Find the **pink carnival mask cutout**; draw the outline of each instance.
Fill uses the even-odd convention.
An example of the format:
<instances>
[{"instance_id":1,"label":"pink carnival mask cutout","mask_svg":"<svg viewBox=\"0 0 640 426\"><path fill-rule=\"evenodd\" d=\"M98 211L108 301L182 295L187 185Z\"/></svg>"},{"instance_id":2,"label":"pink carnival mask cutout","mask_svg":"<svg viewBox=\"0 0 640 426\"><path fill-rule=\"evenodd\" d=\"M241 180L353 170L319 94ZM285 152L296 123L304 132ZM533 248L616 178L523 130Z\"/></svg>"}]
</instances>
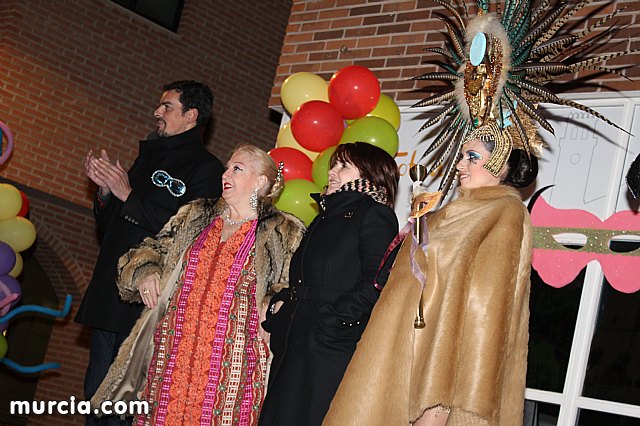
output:
<instances>
[{"instance_id":1,"label":"pink carnival mask cutout","mask_svg":"<svg viewBox=\"0 0 640 426\"><path fill-rule=\"evenodd\" d=\"M564 286L573 281L580 272L590 261L595 260L601 264L606 278L613 288L624 293L632 293L640 290L640 247L628 252L615 252L611 250L610 243L614 237L633 236L640 237L640 213L630 210L620 211L603 221L590 212L576 209L554 209L540 195L531 209L531 218L534 229L534 236L532 265L545 283L557 288ZM557 242L554 236L567 233L583 235L587 237L586 245L577 249L571 249Z\"/></svg>"}]
</instances>

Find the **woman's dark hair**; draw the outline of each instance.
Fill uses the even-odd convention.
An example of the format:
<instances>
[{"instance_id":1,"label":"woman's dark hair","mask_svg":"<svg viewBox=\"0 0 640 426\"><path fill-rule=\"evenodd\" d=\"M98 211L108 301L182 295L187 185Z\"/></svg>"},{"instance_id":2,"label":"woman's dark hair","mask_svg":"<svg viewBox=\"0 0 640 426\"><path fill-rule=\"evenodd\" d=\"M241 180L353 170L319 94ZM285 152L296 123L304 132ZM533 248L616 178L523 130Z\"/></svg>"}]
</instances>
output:
<instances>
[{"instance_id":1,"label":"woman's dark hair","mask_svg":"<svg viewBox=\"0 0 640 426\"><path fill-rule=\"evenodd\" d=\"M534 155L528 156L524 150L516 148L513 148L511 152L506 164L508 169L507 175L501 182L517 188L522 188L527 186L533 182L536 178L538 173L538 164L537 159ZM491 153L495 148L495 141L490 138L479 139L486 149Z\"/></svg>"},{"instance_id":2,"label":"woman's dark hair","mask_svg":"<svg viewBox=\"0 0 640 426\"><path fill-rule=\"evenodd\" d=\"M213 103L213 94L208 86L199 82L191 80L184 80L182 81L176 81L168 84L163 87L163 91L173 90L179 94L179 99L183 107L182 113L194 108L198 111L197 126L206 127L210 119Z\"/></svg>"},{"instance_id":3,"label":"woman's dark hair","mask_svg":"<svg viewBox=\"0 0 640 426\"><path fill-rule=\"evenodd\" d=\"M330 161L330 167L332 167L339 161L352 164L359 170L361 177L368 180L379 188L385 188L387 192L387 203L390 207L394 206L399 178L399 171L396 163L392 156L382 149L369 143L361 142L339 144Z\"/></svg>"},{"instance_id":4,"label":"woman's dark hair","mask_svg":"<svg viewBox=\"0 0 640 426\"><path fill-rule=\"evenodd\" d=\"M536 157L532 153L529 157L523 149L513 149L510 154L509 158L507 162L508 170L507 174L503 182L517 188L525 187L532 183L536 179L538 172L538 162Z\"/></svg>"}]
</instances>

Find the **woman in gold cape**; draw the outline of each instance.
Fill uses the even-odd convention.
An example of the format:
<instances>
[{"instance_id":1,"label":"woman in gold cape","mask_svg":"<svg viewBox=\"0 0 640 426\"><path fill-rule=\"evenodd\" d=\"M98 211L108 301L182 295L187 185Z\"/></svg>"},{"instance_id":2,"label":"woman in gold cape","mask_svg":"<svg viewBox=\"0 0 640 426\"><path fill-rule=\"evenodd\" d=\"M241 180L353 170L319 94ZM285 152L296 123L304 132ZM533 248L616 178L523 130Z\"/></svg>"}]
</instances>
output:
<instances>
[{"instance_id":1,"label":"woman in gold cape","mask_svg":"<svg viewBox=\"0 0 640 426\"><path fill-rule=\"evenodd\" d=\"M324 421L323 425L404 425L411 424L484 425L522 425L527 354L529 282L532 231L529 216L516 190L501 183L524 186L534 180L537 169L521 150L513 150L501 164L500 173L492 179L483 165L490 162L493 149L480 150L480 139L493 139L472 133L463 149L465 156L458 164L461 180L460 197L428 217L428 243L426 251L416 248L411 238L406 238L396 260L391 274ZM414 329L414 319L422 291L425 329ZM530 170L523 183L522 167ZM426 277L422 283L415 275Z\"/></svg>"}]
</instances>

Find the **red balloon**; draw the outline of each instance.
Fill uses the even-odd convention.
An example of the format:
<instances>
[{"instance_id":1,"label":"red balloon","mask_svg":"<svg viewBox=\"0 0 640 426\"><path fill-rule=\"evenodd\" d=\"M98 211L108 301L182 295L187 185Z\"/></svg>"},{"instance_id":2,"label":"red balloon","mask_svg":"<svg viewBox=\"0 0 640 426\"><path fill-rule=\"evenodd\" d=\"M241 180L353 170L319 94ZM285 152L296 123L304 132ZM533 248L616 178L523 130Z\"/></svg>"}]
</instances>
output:
<instances>
[{"instance_id":1,"label":"red balloon","mask_svg":"<svg viewBox=\"0 0 640 426\"><path fill-rule=\"evenodd\" d=\"M27 198L23 191L19 191L22 199L22 204L21 208L17 214L17 216L24 217L26 217L28 213L29 209L29 203Z\"/></svg>"},{"instance_id":2,"label":"red balloon","mask_svg":"<svg viewBox=\"0 0 640 426\"><path fill-rule=\"evenodd\" d=\"M285 182L294 179L303 179L312 181L312 162L306 154L296 149L288 147L282 147L278 148L275 148L269 151L269 154L276 164L280 164L281 160L284 164L283 171L283 175Z\"/></svg>"},{"instance_id":3,"label":"red balloon","mask_svg":"<svg viewBox=\"0 0 640 426\"><path fill-rule=\"evenodd\" d=\"M374 109L380 97L380 86L379 82L375 76L368 68L356 65L352 65L343 68L337 71L332 77L329 83L329 101L340 113L344 119L354 119L363 117Z\"/></svg>"},{"instance_id":4,"label":"red balloon","mask_svg":"<svg viewBox=\"0 0 640 426\"><path fill-rule=\"evenodd\" d=\"M322 151L328 147L337 145L341 138L344 128L344 122L339 112L330 104L326 102L317 100L304 102L293 115L291 121L291 131L296 141L303 147L311 151L318 152Z\"/></svg>"}]
</instances>

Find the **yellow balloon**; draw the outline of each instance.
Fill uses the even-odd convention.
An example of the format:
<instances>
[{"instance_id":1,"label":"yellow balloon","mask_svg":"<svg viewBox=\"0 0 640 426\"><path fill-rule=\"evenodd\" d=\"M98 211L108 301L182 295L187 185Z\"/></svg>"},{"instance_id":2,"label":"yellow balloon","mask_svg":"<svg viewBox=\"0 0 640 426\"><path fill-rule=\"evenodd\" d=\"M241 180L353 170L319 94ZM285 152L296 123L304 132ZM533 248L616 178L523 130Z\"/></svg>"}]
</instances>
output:
<instances>
[{"instance_id":1,"label":"yellow balloon","mask_svg":"<svg viewBox=\"0 0 640 426\"><path fill-rule=\"evenodd\" d=\"M23 269L23 261L22 256L18 253L16 253L16 260L15 264L13 268L9 273L9 275L15 278L19 276Z\"/></svg>"},{"instance_id":2,"label":"yellow balloon","mask_svg":"<svg viewBox=\"0 0 640 426\"><path fill-rule=\"evenodd\" d=\"M382 93L378 102L374 108L367 116L373 116L381 118L387 121L394 126L395 129L398 130L400 125L401 118L400 115L400 111L396 103L388 96Z\"/></svg>"},{"instance_id":3,"label":"yellow balloon","mask_svg":"<svg viewBox=\"0 0 640 426\"><path fill-rule=\"evenodd\" d=\"M276 147L288 147L296 149L300 151L309 157L313 161L319 154L319 152L310 151L301 146L295 139L291 131L291 127L290 123L285 123L280 129L277 138Z\"/></svg>"},{"instance_id":4,"label":"yellow balloon","mask_svg":"<svg viewBox=\"0 0 640 426\"><path fill-rule=\"evenodd\" d=\"M396 131L400 128L401 117L399 108L392 98L384 94L381 94L378 102L372 111L365 116L368 117L376 117L381 118L389 122L395 129ZM348 126L350 125L358 119L354 119L352 120L346 120Z\"/></svg>"},{"instance_id":5,"label":"yellow balloon","mask_svg":"<svg viewBox=\"0 0 640 426\"><path fill-rule=\"evenodd\" d=\"M5 220L16 216L19 212L22 206L22 198L18 189L12 185L8 184L0 184L0 220Z\"/></svg>"},{"instance_id":6,"label":"yellow balloon","mask_svg":"<svg viewBox=\"0 0 640 426\"><path fill-rule=\"evenodd\" d=\"M313 100L319 100L329 102L328 93L328 83L321 77L309 72L301 72L290 75L283 83L280 93L282 103L287 111L292 115L295 113L299 106L308 101Z\"/></svg>"},{"instance_id":7,"label":"yellow balloon","mask_svg":"<svg viewBox=\"0 0 640 426\"><path fill-rule=\"evenodd\" d=\"M35 242L36 236L36 230L34 225L29 220L22 217L14 217L10 219L0 221L0 240L8 244L17 253L25 250L31 246Z\"/></svg>"}]
</instances>

